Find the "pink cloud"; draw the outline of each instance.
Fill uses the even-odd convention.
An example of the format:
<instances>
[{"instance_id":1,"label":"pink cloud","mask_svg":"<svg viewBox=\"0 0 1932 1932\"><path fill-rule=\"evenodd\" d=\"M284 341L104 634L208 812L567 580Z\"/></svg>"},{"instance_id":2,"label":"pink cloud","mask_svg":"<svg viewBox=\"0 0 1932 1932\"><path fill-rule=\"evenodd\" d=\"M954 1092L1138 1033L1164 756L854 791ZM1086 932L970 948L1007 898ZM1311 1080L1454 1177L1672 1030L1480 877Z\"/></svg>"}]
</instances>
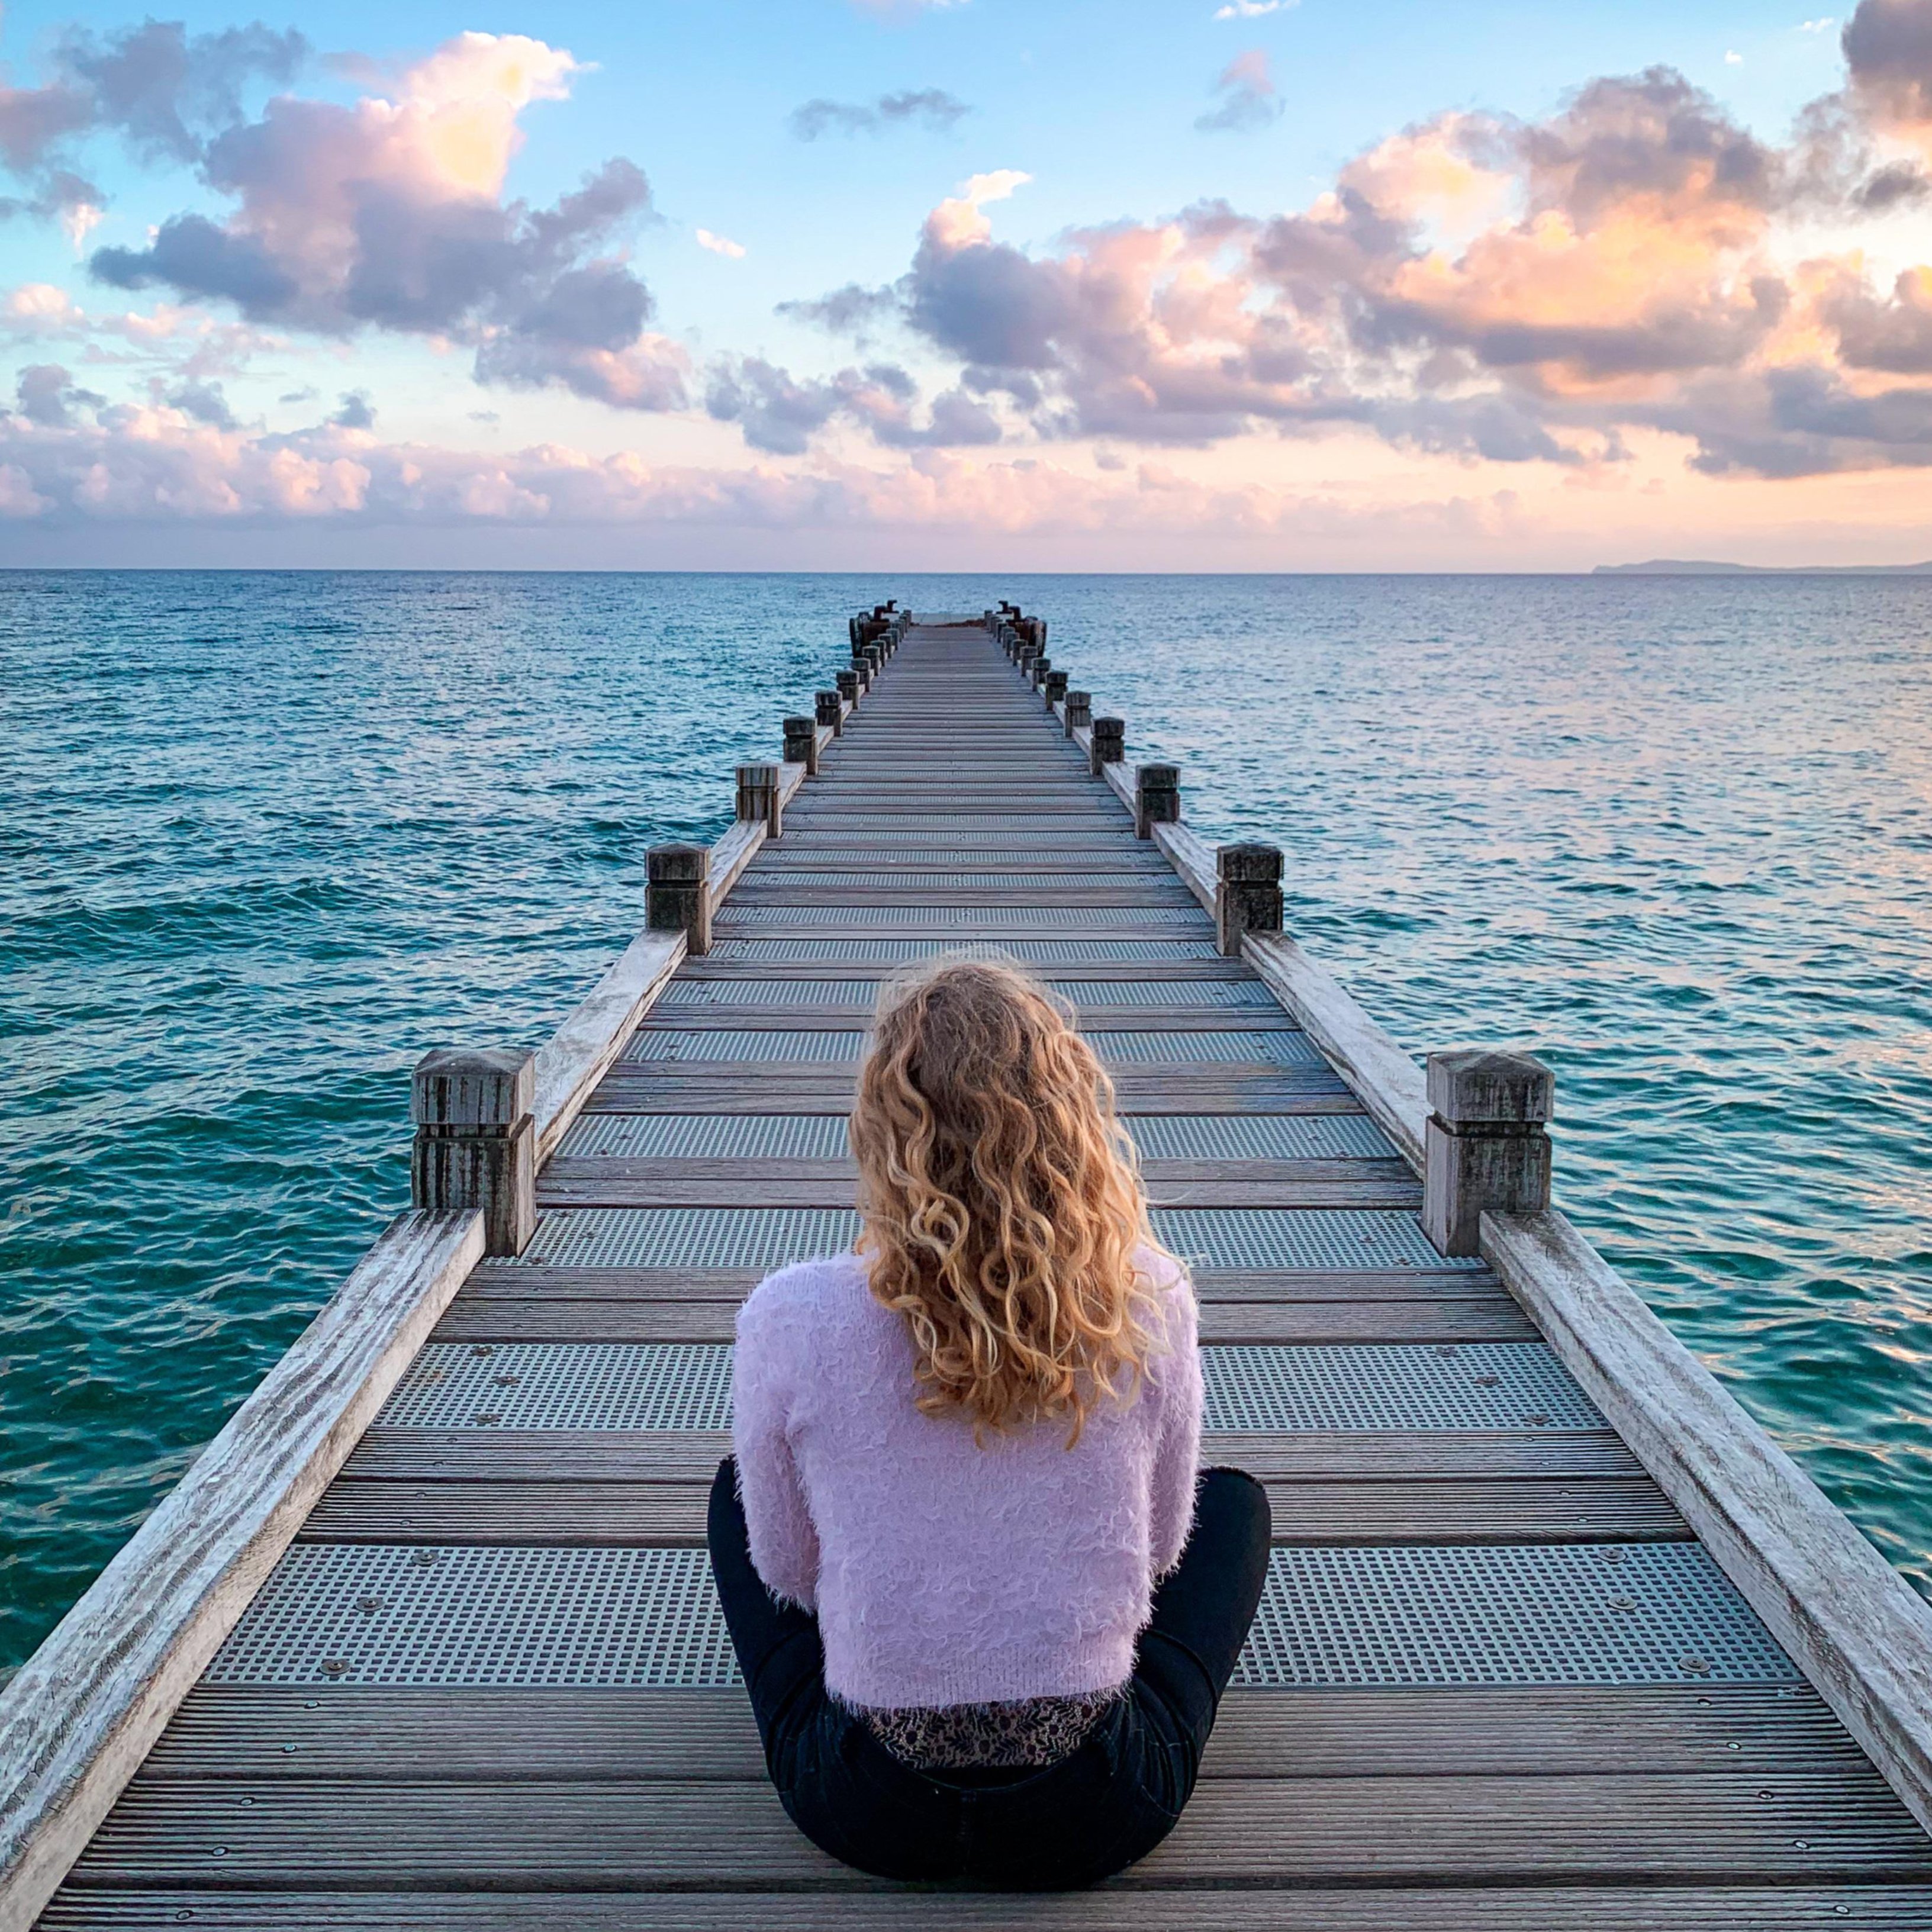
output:
<instances>
[{"instance_id":1,"label":"pink cloud","mask_svg":"<svg viewBox=\"0 0 1932 1932\"><path fill-rule=\"evenodd\" d=\"M548 208L503 198L508 170L524 140L519 117L532 103L564 98L581 66L569 52L526 36L464 33L402 73L388 89L345 105L283 94L258 119L236 123L208 143L200 165L208 184L234 204L224 219L184 213L164 222L146 248L103 248L90 262L97 278L122 289L166 286L190 299L231 302L250 320L339 336L373 327L472 345L478 380L525 387L556 384L620 408L661 410L683 402L685 358L647 326L655 304L617 246L625 231L651 215L649 184L634 164L614 158Z\"/></svg>"}]
</instances>

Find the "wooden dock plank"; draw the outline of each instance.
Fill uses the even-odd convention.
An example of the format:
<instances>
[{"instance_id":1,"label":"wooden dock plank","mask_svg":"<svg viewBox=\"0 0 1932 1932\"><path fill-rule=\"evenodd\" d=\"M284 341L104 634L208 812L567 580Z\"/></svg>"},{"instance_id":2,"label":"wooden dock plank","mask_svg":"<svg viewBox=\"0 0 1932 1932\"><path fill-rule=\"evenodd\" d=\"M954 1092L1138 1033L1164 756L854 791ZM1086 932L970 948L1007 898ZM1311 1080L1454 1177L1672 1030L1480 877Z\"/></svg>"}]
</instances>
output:
<instances>
[{"instance_id":1,"label":"wooden dock plank","mask_svg":"<svg viewBox=\"0 0 1932 1932\"><path fill-rule=\"evenodd\" d=\"M1275 1544L1282 1546L1472 1543L1574 1543L1688 1538L1682 1520L1647 1478L1348 1482L1338 1480L1268 1483ZM318 1502L300 1533L307 1540L560 1546L703 1546L709 1478L697 1484L614 1481L588 1485L574 1478L551 1482L338 1480Z\"/></svg>"},{"instance_id":2,"label":"wooden dock plank","mask_svg":"<svg viewBox=\"0 0 1932 1932\"><path fill-rule=\"evenodd\" d=\"M1354 1777L1204 1780L1171 1838L1113 1882L1124 1890L1204 1882L1292 1886L1360 1883L1572 1884L1932 1882L1932 1846L1870 1769L1838 1766L1825 1773L1380 1776L1369 1794ZM764 1782L267 1783L244 1794L224 1781L132 1785L75 1869L76 1888L194 1882L202 1887L429 1886L529 1889L800 1887L827 1891L878 1891L884 1882L826 1858L796 1832Z\"/></svg>"},{"instance_id":3,"label":"wooden dock plank","mask_svg":"<svg viewBox=\"0 0 1932 1932\"><path fill-rule=\"evenodd\" d=\"M798 1892L572 1892L566 1906L552 1893L248 1892L224 1894L175 1886L139 1894L76 1890L64 1895L40 1922L42 1932L170 1932L191 1918L198 1932L556 1932L561 1920L575 1932L1784 1932L1826 1925L1919 1932L1932 1922L1932 1886L1709 1886L1467 1888L1296 1888L1290 1900L1271 1890L1169 1888L1138 1892L1111 1887L1051 1899L958 1892L818 1894Z\"/></svg>"},{"instance_id":4,"label":"wooden dock plank","mask_svg":"<svg viewBox=\"0 0 1932 1932\"><path fill-rule=\"evenodd\" d=\"M1816 1778L1862 1765L1858 1749L1814 1691L1760 1686L1490 1687L1465 1690L1229 1690L1203 1762L1202 1777L1360 1778L1557 1774L1784 1773ZM739 1690L356 1689L204 1686L190 1694L141 1774L156 1784L215 1780L292 1781L751 1780L764 1776L764 1761L747 1704Z\"/></svg>"}]
</instances>

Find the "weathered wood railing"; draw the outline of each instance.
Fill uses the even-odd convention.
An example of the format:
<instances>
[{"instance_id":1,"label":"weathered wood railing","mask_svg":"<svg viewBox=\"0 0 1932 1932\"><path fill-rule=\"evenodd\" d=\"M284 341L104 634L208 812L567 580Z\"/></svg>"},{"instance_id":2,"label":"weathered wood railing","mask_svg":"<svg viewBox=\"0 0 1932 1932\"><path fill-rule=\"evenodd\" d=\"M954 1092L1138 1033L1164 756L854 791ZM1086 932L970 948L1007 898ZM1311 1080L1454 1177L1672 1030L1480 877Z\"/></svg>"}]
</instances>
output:
<instances>
[{"instance_id":1,"label":"weathered wood railing","mask_svg":"<svg viewBox=\"0 0 1932 1932\"><path fill-rule=\"evenodd\" d=\"M400 1379L476 1264L490 1250L516 1252L535 1223L529 1185L685 957L700 896L704 926L768 836L898 640L905 619L883 610L854 622L854 655L862 674L850 696L818 693L809 758L787 724L788 759L748 795L740 776L738 817L706 856L701 894L687 894L676 931L648 930L632 944L536 1054L439 1052L419 1065L415 1084L419 1146L412 1175L416 1204L388 1225L328 1302L0 1694L0 1932L26 1932Z\"/></svg>"},{"instance_id":2,"label":"weathered wood railing","mask_svg":"<svg viewBox=\"0 0 1932 1932\"><path fill-rule=\"evenodd\" d=\"M1123 721L1093 716L1091 693L1062 687L1043 699L1107 784L1215 919L1223 950L1246 958L1312 1038L1425 1184L1424 1227L1451 1252L1478 1251L1922 1825L1932 1829L1932 1610L1549 1200L1546 1142L1537 1149L1549 1103L1522 1098L1547 1072L1523 1056L1476 1055L1482 1062L1514 1061L1514 1089L1497 1097L1487 1075L1455 1054L1432 1055L1426 1072L1284 931L1277 890L1269 931L1267 902L1231 903L1267 866L1255 846L1210 848L1183 825L1175 767L1126 762ZM984 621L1036 687L1046 627L1008 606Z\"/></svg>"}]
</instances>

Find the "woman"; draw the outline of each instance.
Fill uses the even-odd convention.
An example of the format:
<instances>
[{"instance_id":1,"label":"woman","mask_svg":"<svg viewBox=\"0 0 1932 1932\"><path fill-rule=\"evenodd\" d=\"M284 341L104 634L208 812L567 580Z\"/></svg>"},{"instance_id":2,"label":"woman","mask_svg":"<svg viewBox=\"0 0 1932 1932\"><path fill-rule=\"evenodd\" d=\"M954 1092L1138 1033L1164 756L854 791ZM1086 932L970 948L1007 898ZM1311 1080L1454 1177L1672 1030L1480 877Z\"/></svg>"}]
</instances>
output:
<instances>
[{"instance_id":1,"label":"woman","mask_svg":"<svg viewBox=\"0 0 1932 1932\"><path fill-rule=\"evenodd\" d=\"M1200 1756L1260 1595L1270 1534L1265 1492L1238 1471L1198 1472L1202 1393L1192 1288L1180 1264L1157 1247L1106 1074L1055 1004L1014 970L954 960L888 990L881 1004L850 1124L864 1227L856 1252L789 1268L764 1282L740 1314L734 1378L736 1457L721 1467L712 1492L709 1536L714 1574L776 1790L799 1828L836 1858L884 1876L1036 1889L1090 1883L1141 1857L1171 1830L1192 1789Z\"/></svg>"}]
</instances>

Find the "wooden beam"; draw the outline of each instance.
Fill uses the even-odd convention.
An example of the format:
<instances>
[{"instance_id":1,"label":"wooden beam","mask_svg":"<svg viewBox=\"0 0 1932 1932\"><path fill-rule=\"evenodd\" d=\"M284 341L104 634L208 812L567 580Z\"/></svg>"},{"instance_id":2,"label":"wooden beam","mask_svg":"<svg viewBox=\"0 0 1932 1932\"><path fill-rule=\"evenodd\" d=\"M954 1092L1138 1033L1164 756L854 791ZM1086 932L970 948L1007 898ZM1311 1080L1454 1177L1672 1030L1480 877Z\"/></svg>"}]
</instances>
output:
<instances>
[{"instance_id":1,"label":"wooden beam","mask_svg":"<svg viewBox=\"0 0 1932 1932\"><path fill-rule=\"evenodd\" d=\"M738 820L712 847L710 887L714 914L749 862L766 841L765 822Z\"/></svg>"},{"instance_id":2,"label":"wooden beam","mask_svg":"<svg viewBox=\"0 0 1932 1932\"><path fill-rule=\"evenodd\" d=\"M1249 934L1244 944L1244 956L1303 1027L1419 1175L1424 1168L1425 1127L1429 1111L1424 1071L1335 980L1291 938Z\"/></svg>"},{"instance_id":3,"label":"wooden beam","mask_svg":"<svg viewBox=\"0 0 1932 1932\"><path fill-rule=\"evenodd\" d=\"M683 934L646 933L634 940L536 1054L534 1113L537 1124L538 1165L552 1154L587 1099L686 956Z\"/></svg>"},{"instance_id":4,"label":"wooden beam","mask_svg":"<svg viewBox=\"0 0 1932 1932\"><path fill-rule=\"evenodd\" d=\"M1483 1216L1481 1250L1576 1377L1916 1817L1932 1829L1932 1610L1791 1459L1742 1408L1559 1212Z\"/></svg>"},{"instance_id":5,"label":"wooden beam","mask_svg":"<svg viewBox=\"0 0 1932 1932\"><path fill-rule=\"evenodd\" d=\"M1156 824L1152 829L1153 840L1173 866L1184 885L1212 916L1217 914L1219 883L1216 850L1179 822Z\"/></svg>"},{"instance_id":6,"label":"wooden beam","mask_svg":"<svg viewBox=\"0 0 1932 1932\"><path fill-rule=\"evenodd\" d=\"M1922 1824L1932 1830L1932 1611L1560 1213L1483 1216L1480 1250L1570 1370ZM1411 1162L1420 1169L1428 1104L1423 1071L1293 940L1249 935L1244 951Z\"/></svg>"},{"instance_id":7,"label":"wooden beam","mask_svg":"<svg viewBox=\"0 0 1932 1932\"><path fill-rule=\"evenodd\" d=\"M408 1213L392 1222L334 1296L0 1695L0 1932L26 1932L417 1352L483 1250L482 1216Z\"/></svg>"}]
</instances>

